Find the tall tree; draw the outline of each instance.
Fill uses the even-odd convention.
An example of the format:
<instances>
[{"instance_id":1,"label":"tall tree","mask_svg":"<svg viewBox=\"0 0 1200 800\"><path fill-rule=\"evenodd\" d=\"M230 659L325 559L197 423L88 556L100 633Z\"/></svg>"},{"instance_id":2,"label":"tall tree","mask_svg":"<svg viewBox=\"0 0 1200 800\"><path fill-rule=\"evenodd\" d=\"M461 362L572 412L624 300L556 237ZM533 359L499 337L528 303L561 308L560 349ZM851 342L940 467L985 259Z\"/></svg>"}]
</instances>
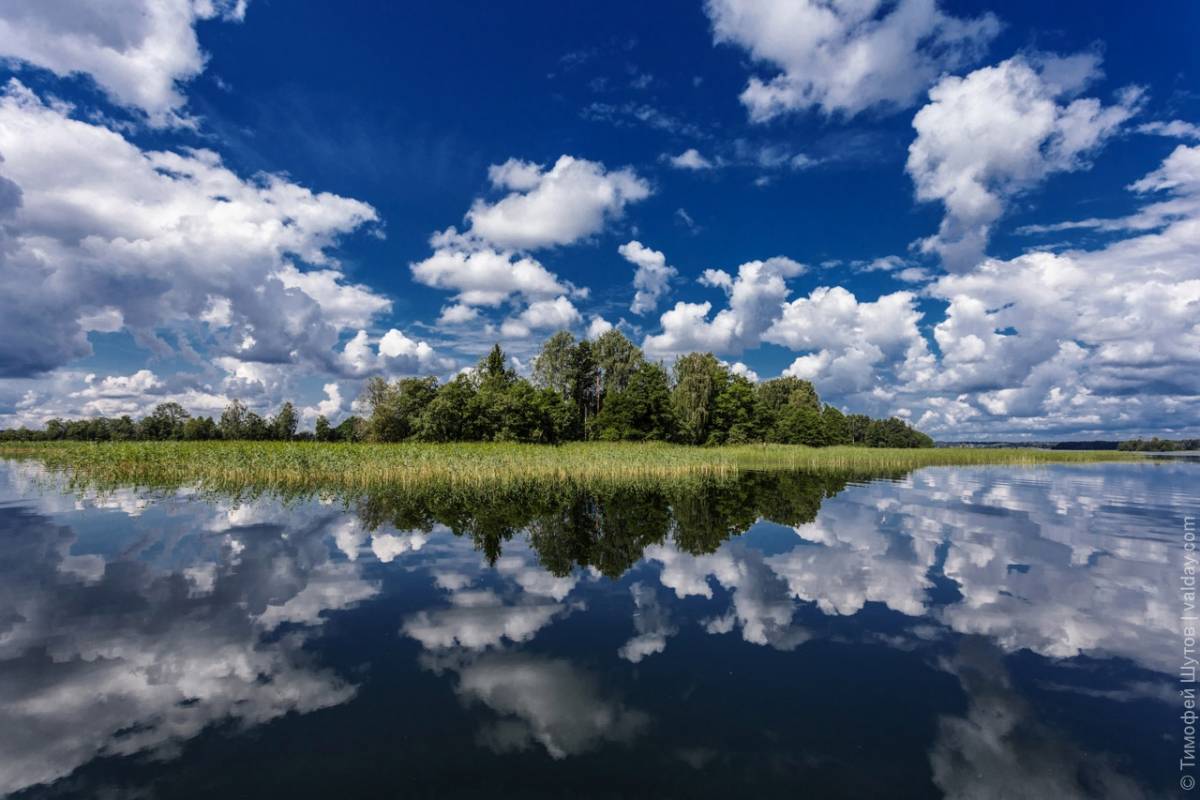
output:
<instances>
[{"instance_id":1,"label":"tall tree","mask_svg":"<svg viewBox=\"0 0 1200 800\"><path fill-rule=\"evenodd\" d=\"M849 426L846 416L836 407L826 404L822 411L821 418L825 441L829 445L844 445L851 444L852 440Z\"/></svg>"},{"instance_id":2,"label":"tall tree","mask_svg":"<svg viewBox=\"0 0 1200 800\"><path fill-rule=\"evenodd\" d=\"M821 404L816 391L811 382L789 376L785 376L762 382L758 386L758 394L770 414L777 414L786 405L807 407L817 412L821 412Z\"/></svg>"},{"instance_id":3,"label":"tall tree","mask_svg":"<svg viewBox=\"0 0 1200 800\"><path fill-rule=\"evenodd\" d=\"M247 411L246 406L239 399L234 399L224 408L218 423L222 439L235 440L245 438L245 430Z\"/></svg>"},{"instance_id":4,"label":"tall tree","mask_svg":"<svg viewBox=\"0 0 1200 800\"><path fill-rule=\"evenodd\" d=\"M753 384L744 376L732 375L715 400L712 429L708 439L713 443L740 444L764 440L767 424L767 415Z\"/></svg>"},{"instance_id":5,"label":"tall tree","mask_svg":"<svg viewBox=\"0 0 1200 800\"><path fill-rule=\"evenodd\" d=\"M675 385L672 391L672 402L679 428L679 435L683 441L693 444L701 444L707 442L711 429L716 398L725 387L729 379L729 372L712 353L692 353L678 357L674 365Z\"/></svg>"},{"instance_id":6,"label":"tall tree","mask_svg":"<svg viewBox=\"0 0 1200 800\"><path fill-rule=\"evenodd\" d=\"M602 375L601 393L604 397L613 392L623 391L634 374L645 361L642 351L622 333L614 328L599 336L592 344L592 350L595 362Z\"/></svg>"},{"instance_id":7,"label":"tall tree","mask_svg":"<svg viewBox=\"0 0 1200 800\"><path fill-rule=\"evenodd\" d=\"M598 411L600 402L600 372L595 360L591 343L584 339L576 345L571 352L570 376L571 386L569 401L576 411L579 427L570 438L582 438L588 424Z\"/></svg>"},{"instance_id":8,"label":"tall tree","mask_svg":"<svg viewBox=\"0 0 1200 800\"><path fill-rule=\"evenodd\" d=\"M141 423L142 437L149 439L182 439L184 425L191 415L179 404L174 402L160 403L152 411Z\"/></svg>"},{"instance_id":9,"label":"tall tree","mask_svg":"<svg viewBox=\"0 0 1200 800\"><path fill-rule=\"evenodd\" d=\"M288 400L281 407L271 422L273 438L281 440L290 440L295 437L298 424L298 418L293 404Z\"/></svg>"},{"instance_id":10,"label":"tall tree","mask_svg":"<svg viewBox=\"0 0 1200 800\"><path fill-rule=\"evenodd\" d=\"M539 386L552 389L565 398L570 396L572 388L572 366L576 344L574 336L569 332L564 330L557 332L545 341L540 352L533 362L533 375L535 383Z\"/></svg>"},{"instance_id":11,"label":"tall tree","mask_svg":"<svg viewBox=\"0 0 1200 800\"><path fill-rule=\"evenodd\" d=\"M604 440L669 440L675 437L677 427L672 406L669 378L665 369L659 364L645 362L631 375L625 389L608 394L600 412L594 419L589 431L589 437Z\"/></svg>"}]
</instances>

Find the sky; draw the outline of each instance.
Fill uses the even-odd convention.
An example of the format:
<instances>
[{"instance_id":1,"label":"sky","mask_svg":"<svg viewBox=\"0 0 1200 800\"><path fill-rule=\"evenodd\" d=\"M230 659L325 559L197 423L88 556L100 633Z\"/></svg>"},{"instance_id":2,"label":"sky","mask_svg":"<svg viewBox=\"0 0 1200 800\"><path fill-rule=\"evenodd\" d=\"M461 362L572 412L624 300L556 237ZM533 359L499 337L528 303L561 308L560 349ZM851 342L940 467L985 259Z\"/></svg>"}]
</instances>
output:
<instances>
[{"instance_id":1,"label":"sky","mask_svg":"<svg viewBox=\"0 0 1200 800\"><path fill-rule=\"evenodd\" d=\"M335 422L352 413L363 382L372 376L455 375L498 341L524 374L545 337L562 328L589 337L615 327L668 366L678 353L709 350L750 379L800 376L843 410L904 418L940 440L1109 438L1200 434L1200 6L1182 0L1154 3L727 0L341 3L294 0L133 0L12 0L0 5L0 427L38 426L51 417L140 414L167 400L213 416L235 397L266 414L292 399L309 427L321 413Z\"/></svg>"}]
</instances>

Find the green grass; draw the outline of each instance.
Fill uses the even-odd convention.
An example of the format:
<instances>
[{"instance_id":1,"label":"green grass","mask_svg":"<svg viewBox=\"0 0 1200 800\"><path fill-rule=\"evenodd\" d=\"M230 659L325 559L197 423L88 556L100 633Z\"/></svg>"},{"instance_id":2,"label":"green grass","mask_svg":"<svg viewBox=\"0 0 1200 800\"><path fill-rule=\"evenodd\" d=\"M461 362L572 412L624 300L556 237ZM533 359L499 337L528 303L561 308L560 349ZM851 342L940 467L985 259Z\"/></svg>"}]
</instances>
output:
<instances>
[{"instance_id":1,"label":"green grass","mask_svg":"<svg viewBox=\"0 0 1200 800\"><path fill-rule=\"evenodd\" d=\"M479 488L516 482L564 481L581 484L673 481L681 478L729 476L746 469L824 470L865 475L905 472L925 466L1020 465L1138 460L1140 455L1113 451L1055 451L1024 449L874 449L854 447L813 448L781 445L756 445L703 448L654 443L574 443L558 446L488 443L427 444L340 444L261 442L0 443L0 457L36 461L74 481L95 485L194 486L223 492L243 488L280 491L353 491L392 486L440 484Z\"/></svg>"}]
</instances>

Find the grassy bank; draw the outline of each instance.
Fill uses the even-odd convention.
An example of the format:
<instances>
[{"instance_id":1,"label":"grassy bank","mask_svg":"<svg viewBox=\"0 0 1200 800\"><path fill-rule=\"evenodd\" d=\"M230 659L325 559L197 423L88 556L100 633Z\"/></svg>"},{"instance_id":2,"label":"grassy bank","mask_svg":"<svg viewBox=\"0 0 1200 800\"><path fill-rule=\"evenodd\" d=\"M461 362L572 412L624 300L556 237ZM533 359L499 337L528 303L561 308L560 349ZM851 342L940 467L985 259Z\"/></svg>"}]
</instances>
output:
<instances>
[{"instance_id":1,"label":"grassy bank","mask_svg":"<svg viewBox=\"0 0 1200 800\"><path fill-rule=\"evenodd\" d=\"M289 490L360 490L383 486L436 483L477 487L527 481L567 481L586 483L668 480L687 477L731 475L746 469L826 470L859 474L894 474L928 466L1078 463L1139 459L1140 455L1113 451L1056 451L1021 449L873 449L857 447L812 448L786 445L758 445L703 448L653 443L576 443L559 446L475 443L445 444L339 444L264 442L131 442L111 443L47 442L0 444L0 457L33 460L88 483L114 485L173 486L193 484L214 489L249 487Z\"/></svg>"}]
</instances>

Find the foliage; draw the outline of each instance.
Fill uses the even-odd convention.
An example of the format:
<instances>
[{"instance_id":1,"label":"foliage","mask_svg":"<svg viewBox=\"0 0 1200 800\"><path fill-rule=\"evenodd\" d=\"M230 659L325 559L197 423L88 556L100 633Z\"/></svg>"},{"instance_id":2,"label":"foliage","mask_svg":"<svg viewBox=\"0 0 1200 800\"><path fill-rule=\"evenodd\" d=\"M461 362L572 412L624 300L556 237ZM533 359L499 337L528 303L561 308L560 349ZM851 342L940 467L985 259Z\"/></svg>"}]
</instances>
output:
<instances>
[{"instance_id":1,"label":"foliage","mask_svg":"<svg viewBox=\"0 0 1200 800\"><path fill-rule=\"evenodd\" d=\"M1154 437L1148 440L1140 439L1119 442L1118 449L1122 451L1157 452L1180 452L1200 450L1200 439L1167 440Z\"/></svg>"},{"instance_id":2,"label":"foliage","mask_svg":"<svg viewBox=\"0 0 1200 800\"><path fill-rule=\"evenodd\" d=\"M0 431L0 441L68 440L97 441L226 439L256 441L310 438L320 442L372 442L376 443L486 441L550 444L587 439L610 441L662 441L696 445L775 443L820 447L852 444L870 447L932 447L933 441L900 419L876 420L822 404L811 382L784 376L757 384L735 374L711 353L690 353L677 358L670 373L662 364L648 362L639 348L615 328L592 340L577 340L568 330L555 333L543 345L532 366L532 381L518 375L498 343L472 368L441 384L436 377L372 378L364 384L358 403L367 411L365 418L349 417L334 428L326 417L317 417L314 433L298 433L300 415L290 401L267 419L235 398L214 422L210 417L192 417L177 403L162 403L138 423L127 416L113 419L50 420L42 431L20 430Z\"/></svg>"}]
</instances>

